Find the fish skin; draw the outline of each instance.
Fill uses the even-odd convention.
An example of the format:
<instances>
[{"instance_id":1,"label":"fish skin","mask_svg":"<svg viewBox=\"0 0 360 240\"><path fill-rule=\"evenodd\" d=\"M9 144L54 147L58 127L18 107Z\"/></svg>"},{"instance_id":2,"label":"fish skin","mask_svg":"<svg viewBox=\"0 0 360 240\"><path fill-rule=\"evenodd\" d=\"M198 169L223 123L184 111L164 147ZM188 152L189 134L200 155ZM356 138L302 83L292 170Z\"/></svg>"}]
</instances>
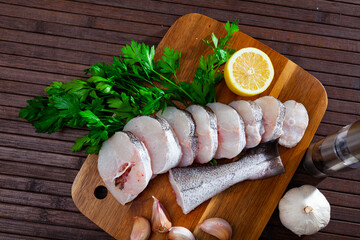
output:
<instances>
[{"instance_id":1,"label":"fish skin","mask_svg":"<svg viewBox=\"0 0 360 240\"><path fill-rule=\"evenodd\" d=\"M254 148L250 149L236 162L212 166L206 166L182 168L174 168L169 171L169 180L176 195L176 200L178 204L182 209L183 213L187 214L205 201L235 184L247 180L251 180L267 178L273 176L283 173L285 170L278 152L277 144L277 140L262 144Z\"/></svg>"},{"instance_id":2,"label":"fish skin","mask_svg":"<svg viewBox=\"0 0 360 240\"><path fill-rule=\"evenodd\" d=\"M164 111L159 111L156 116L163 118L169 123L175 134L181 147L182 153L183 153L180 162L178 166L183 167L188 166L192 164L196 156L198 148L197 145L198 144L197 137L195 130L195 123L191 115L188 111L180 109L171 106L164 109Z\"/></svg>"},{"instance_id":3,"label":"fish skin","mask_svg":"<svg viewBox=\"0 0 360 240\"><path fill-rule=\"evenodd\" d=\"M190 105L186 110L190 113L194 120L195 124L195 129L197 136L198 143L196 148L198 148L196 158L195 156L194 162L201 163L201 164L206 163L213 159L218 147L217 121L216 117L213 111L209 107L205 107L198 105ZM206 125L206 129L199 129L204 127ZM205 123L203 120L205 117Z\"/></svg>"},{"instance_id":4,"label":"fish skin","mask_svg":"<svg viewBox=\"0 0 360 240\"><path fill-rule=\"evenodd\" d=\"M149 182L152 175L151 166L151 162L149 154L145 146L135 135L130 132L116 132L111 138L104 142L103 146L99 153L98 164L98 170L107 188L117 201L124 205L137 197L146 187ZM121 173L120 168L125 164L132 164L128 179L124 184L122 189L117 186L115 180L118 174ZM118 142L122 143L120 147L118 147ZM124 154L125 150L129 155ZM120 149L126 146L123 150Z\"/></svg>"}]
</instances>

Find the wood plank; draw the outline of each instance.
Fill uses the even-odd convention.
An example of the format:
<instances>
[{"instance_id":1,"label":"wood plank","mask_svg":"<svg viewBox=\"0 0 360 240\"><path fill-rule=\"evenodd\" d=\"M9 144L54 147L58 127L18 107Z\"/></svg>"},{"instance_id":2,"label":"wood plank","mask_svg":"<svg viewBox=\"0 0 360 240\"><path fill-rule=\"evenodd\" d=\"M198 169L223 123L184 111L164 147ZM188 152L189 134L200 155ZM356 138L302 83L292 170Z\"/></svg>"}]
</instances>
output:
<instances>
[{"instance_id":1,"label":"wood plank","mask_svg":"<svg viewBox=\"0 0 360 240\"><path fill-rule=\"evenodd\" d=\"M19 190L26 192L41 193L50 194L56 196L65 197L69 197L72 195L70 194L71 188L71 184L67 183L52 181L32 178L20 177L16 176L4 175L0 174L0 188L6 189Z\"/></svg>"},{"instance_id":2,"label":"wood plank","mask_svg":"<svg viewBox=\"0 0 360 240\"><path fill-rule=\"evenodd\" d=\"M346 193L333 192L328 190L321 190L321 191L325 196L331 205L344 206L344 207L355 208L360 209L360 196L358 195Z\"/></svg>"},{"instance_id":3,"label":"wood plank","mask_svg":"<svg viewBox=\"0 0 360 240\"><path fill-rule=\"evenodd\" d=\"M352 89L338 88L330 86L325 86L325 88L329 96L334 99L345 100L355 102L360 102L360 89ZM356 105L353 106L356 107Z\"/></svg>"},{"instance_id":4,"label":"wood plank","mask_svg":"<svg viewBox=\"0 0 360 240\"><path fill-rule=\"evenodd\" d=\"M329 86L336 86L340 87L349 88L360 90L360 82L357 77L353 77L338 75L326 73L322 72L310 71L308 72L310 73L318 79L324 84L328 85Z\"/></svg>"},{"instance_id":5,"label":"wood plank","mask_svg":"<svg viewBox=\"0 0 360 240\"><path fill-rule=\"evenodd\" d=\"M360 171L359 169L355 169L347 168L348 169L344 169L341 171L335 172L328 175L335 178L337 178L349 180L360 181ZM308 174L304 169L302 165L300 165L297 170L296 173L297 174Z\"/></svg>"},{"instance_id":6,"label":"wood plank","mask_svg":"<svg viewBox=\"0 0 360 240\"><path fill-rule=\"evenodd\" d=\"M326 123L339 125L341 126L345 126L354 122L358 120L359 118L359 116L350 114L347 114L335 112L327 111L324 116L322 120L322 122Z\"/></svg>"},{"instance_id":7,"label":"wood plank","mask_svg":"<svg viewBox=\"0 0 360 240\"><path fill-rule=\"evenodd\" d=\"M336 62L340 62L354 64L360 64L360 60L358 57L358 53L346 51L309 46L305 45L286 42L273 41L265 39L257 39L282 54L287 55L304 57L314 59L327 60Z\"/></svg>"},{"instance_id":8,"label":"wood plank","mask_svg":"<svg viewBox=\"0 0 360 240\"><path fill-rule=\"evenodd\" d=\"M242 13L239 19L240 25L258 26L277 29L285 30L289 32L303 32L310 33L314 35L318 35L338 37L349 39L358 39L357 29L353 29L334 26L330 26L323 24L314 23L298 21L287 19L264 16ZM225 11L217 9L197 7L186 5L163 2L155 1L157 2L150 2L144 6L138 3L138 7L130 0L113 3L106 0L81 0L78 2L88 2L110 6L115 6L139 9L138 8L145 10L155 12L174 14L179 16L194 12L202 14L223 22L229 20L234 19L238 14L235 12L229 10Z\"/></svg>"},{"instance_id":9,"label":"wood plank","mask_svg":"<svg viewBox=\"0 0 360 240\"><path fill-rule=\"evenodd\" d=\"M9 218L24 221L30 221L36 223L46 224L51 225L59 225L65 227L71 227L85 229L90 229L100 231L100 228L95 225L95 224L85 217L80 213L71 212L34 207L18 205L3 203L0 202L0 218Z\"/></svg>"},{"instance_id":10,"label":"wood plank","mask_svg":"<svg viewBox=\"0 0 360 240\"><path fill-rule=\"evenodd\" d=\"M27 100L32 99L32 97L30 96L22 95L18 95L1 92L0 93L0 105L4 106L11 107L23 108L27 106ZM38 95L45 96L45 94L43 93ZM21 109L18 109L18 114L20 110Z\"/></svg>"},{"instance_id":11,"label":"wood plank","mask_svg":"<svg viewBox=\"0 0 360 240\"><path fill-rule=\"evenodd\" d=\"M315 0L310 2L306 2L302 3L295 0L278 0L274 1L270 0L249 0L249 1L274 4L284 6L295 7L293 8L307 9L317 11L327 12L346 15L353 16L360 16L360 7L352 4L347 4L339 2L331 2L323 0Z\"/></svg>"},{"instance_id":12,"label":"wood plank","mask_svg":"<svg viewBox=\"0 0 360 240\"><path fill-rule=\"evenodd\" d=\"M264 39L265 34L268 40L280 40L281 39L302 44L306 43L307 44L313 46L327 47L333 49L340 49L360 52L360 44L356 41L322 36L318 36L311 34L307 34L291 32L291 28L287 31L263 28L261 27L247 26L241 23L241 30L246 33L256 38ZM150 2L144 6L142 4L138 4L139 7L134 6L133 1L127 0L128 1L114 2L105 0L101 1L86 0L77 2L92 3L104 6L114 7L114 6L123 8L147 10L148 11L160 13L175 14L178 16L193 12L198 12L220 20L222 20L219 17L225 18L223 21L231 20L227 11L221 16L212 16L212 13L218 11L212 10L208 10L211 12L205 12L203 8L189 8L186 6L180 5L175 8L171 7L172 5L156 2ZM267 24L265 20L265 24Z\"/></svg>"},{"instance_id":13,"label":"wood plank","mask_svg":"<svg viewBox=\"0 0 360 240\"><path fill-rule=\"evenodd\" d=\"M85 39L76 39L67 37L55 36L50 35L41 33L25 32L20 30L14 30L1 28L2 34L0 35L0 39L2 40L36 45L52 47L52 48L69 49L79 51L99 54L110 55L114 55L114 53L120 52L120 48L121 44L119 43L116 44L92 41Z\"/></svg>"},{"instance_id":14,"label":"wood plank","mask_svg":"<svg viewBox=\"0 0 360 240\"><path fill-rule=\"evenodd\" d=\"M260 239L265 240L281 239L292 240L298 240L300 237L293 233L289 230L282 226L278 225L271 225L272 222L270 222L265 229ZM321 231L313 235L307 236L305 235L301 236L301 239L308 240L354 240L359 238L354 237L341 235L322 232Z\"/></svg>"},{"instance_id":15,"label":"wood plank","mask_svg":"<svg viewBox=\"0 0 360 240\"><path fill-rule=\"evenodd\" d=\"M58 196L41 193L35 193L27 191L26 192L17 190L9 189L4 189L0 188L0 202L12 204L16 204L43 208L59 210L74 212L80 212L74 204L71 197Z\"/></svg>"},{"instance_id":16,"label":"wood plank","mask_svg":"<svg viewBox=\"0 0 360 240\"><path fill-rule=\"evenodd\" d=\"M25 177L42 179L55 181L59 182L72 183L78 171L77 170L57 167L51 166L47 166L35 164L31 164L19 162L8 161L4 160L0 160L1 167L0 174L20 176L21 177Z\"/></svg>"},{"instance_id":17,"label":"wood plank","mask_svg":"<svg viewBox=\"0 0 360 240\"><path fill-rule=\"evenodd\" d=\"M32 237L24 235L10 234L1 232L0 235L2 238L2 240L47 240L47 238Z\"/></svg>"},{"instance_id":18,"label":"wood plank","mask_svg":"<svg viewBox=\"0 0 360 240\"><path fill-rule=\"evenodd\" d=\"M0 146L7 147L23 149L40 151L45 152L57 153L65 155L85 157L86 155L80 152L71 152L71 148L74 142L68 142L50 139L45 139L37 137L32 137L12 134L0 133Z\"/></svg>"},{"instance_id":19,"label":"wood plank","mask_svg":"<svg viewBox=\"0 0 360 240\"><path fill-rule=\"evenodd\" d=\"M334 99L329 99L329 103L328 108L329 111L334 111L342 113L347 113L351 114L360 115L360 102L353 102L345 101ZM355 90L351 92L349 96L352 96L352 100L356 99L360 92ZM331 89L328 93L330 94L331 92L331 97L337 98L340 94L339 94L337 89L335 94L334 94ZM345 93L343 89L340 90L342 91L341 95ZM349 93L349 90L346 90L347 93ZM324 87L327 89L330 87ZM345 98L340 98L343 99Z\"/></svg>"},{"instance_id":20,"label":"wood plank","mask_svg":"<svg viewBox=\"0 0 360 240\"><path fill-rule=\"evenodd\" d=\"M10 62L12 67L37 71L54 73L55 72L60 74L69 75L77 77L84 77L83 70L89 68L89 66L85 65L71 63L67 63L47 60L38 59L27 57L10 55L6 54L0 54L0 66L8 67Z\"/></svg>"},{"instance_id":21,"label":"wood plank","mask_svg":"<svg viewBox=\"0 0 360 240\"><path fill-rule=\"evenodd\" d=\"M20 69L16 69L8 67L1 67L0 65L0 70L2 74L1 78L6 80L19 82L26 83L30 85L35 85L35 84L45 86L42 88L44 88L49 85L54 81L65 82L69 80L71 80L75 78L75 76L65 75L53 73L48 73L36 71Z\"/></svg>"},{"instance_id":22,"label":"wood plank","mask_svg":"<svg viewBox=\"0 0 360 240\"><path fill-rule=\"evenodd\" d=\"M95 17L79 14L68 13L55 11L51 11L40 9L14 5L4 4L0 3L0 6L3 10L1 14L3 16L13 17L52 23L56 23L60 24L84 27L94 29L99 29L117 31L133 34L152 36L157 36L168 29L168 26L150 24L147 22L141 23L133 20L129 21L124 19L116 19L100 17ZM130 24L133 27L129 28Z\"/></svg>"},{"instance_id":23,"label":"wood plank","mask_svg":"<svg viewBox=\"0 0 360 240\"><path fill-rule=\"evenodd\" d=\"M282 18L287 19L291 19L309 22L313 22L354 28L358 28L360 27L355 23L359 20L355 17L317 11L313 11L304 9L276 5L263 3L259 2L255 3L247 1L240 1L235 4L231 2L211 0L212 1L204 0L197 1L185 0L172 0L171 2L208 8L212 8L224 10L235 11L239 13L247 13L266 16L270 16Z\"/></svg>"},{"instance_id":24,"label":"wood plank","mask_svg":"<svg viewBox=\"0 0 360 240\"><path fill-rule=\"evenodd\" d=\"M360 209L356 209L343 207L337 206L331 206L331 219L339 220L356 223L360 223Z\"/></svg>"},{"instance_id":25,"label":"wood plank","mask_svg":"<svg viewBox=\"0 0 360 240\"><path fill-rule=\"evenodd\" d=\"M360 52L360 45L358 41L337 38L325 36L320 36L311 34L272 29L257 27L252 26L240 25L240 30L245 33L255 38L262 39L284 42L296 43L304 45L327 48L331 49L335 49L354 52Z\"/></svg>"},{"instance_id":26,"label":"wood plank","mask_svg":"<svg viewBox=\"0 0 360 240\"><path fill-rule=\"evenodd\" d=\"M168 28L159 26L140 23L99 17L95 18L77 14L73 14L35 9L17 6L2 5L7 16L24 18L48 22L52 22L64 24L70 24L75 26L90 27L94 28L125 32L135 34L144 34L148 36L158 36L154 34L160 33L162 37L167 29ZM310 22L297 21L289 19L284 20L283 18L265 16L253 15L255 14L242 13L243 18L240 18L240 24L247 25L252 25L298 32L305 32L317 35L322 35L338 37L340 36L346 39L354 39L356 40L360 32L360 30L345 28L341 26L332 26ZM220 10L214 11L212 9L204 8L201 13L222 21L227 21L229 18L228 14L236 15L232 8L227 11ZM195 6L186 5L187 11L178 15L194 12ZM129 29L128 25L134 26ZM175 8L176 10L179 5L177 4ZM59 19L66 19L64 20L59 21ZM170 5L167 3L160 3L165 4Z\"/></svg>"},{"instance_id":27,"label":"wood plank","mask_svg":"<svg viewBox=\"0 0 360 240\"><path fill-rule=\"evenodd\" d=\"M94 230L89 230L52 225L21 221L9 219L0 218L0 228L2 232L13 234L17 234L21 235L25 233L26 235L40 237L55 239L64 240L69 240L86 239L90 240L95 239L93 240L104 239L113 239L109 235L103 232Z\"/></svg>"},{"instance_id":28,"label":"wood plank","mask_svg":"<svg viewBox=\"0 0 360 240\"><path fill-rule=\"evenodd\" d=\"M97 7L96 5L71 1L52 0L34 1L28 1L24 2L20 0L0 0L0 2L11 4L15 4L32 7L39 9L56 10L56 11L72 13L110 18L123 20L134 21L136 16L136 21L160 25L170 26L178 17L165 14L162 13L148 12L147 11L145 15L143 10L136 10L125 8L121 8L109 6L105 6Z\"/></svg>"},{"instance_id":29,"label":"wood plank","mask_svg":"<svg viewBox=\"0 0 360 240\"><path fill-rule=\"evenodd\" d=\"M152 32L153 27L148 27L147 29L143 29L148 35L142 35L127 33L129 26L127 26L127 29L122 32L98 29L88 28L92 26L82 27L66 25L55 23L25 19L4 16L0 16L0 28L7 28L17 30L47 34L58 36L61 36L79 39L85 39L104 42L115 43L127 43L134 39L135 40L149 44L155 44L159 42L160 38L167 30L159 31L155 28L156 30Z\"/></svg>"},{"instance_id":30,"label":"wood plank","mask_svg":"<svg viewBox=\"0 0 360 240\"><path fill-rule=\"evenodd\" d=\"M54 47L48 47L33 45L12 42L0 41L2 47L0 51L2 53L13 55L17 55L26 57L37 58L42 59L55 60L59 62L64 62L81 64L86 65L91 65L95 63L104 61L110 63L112 62L113 56L109 56L92 53L88 53L84 52L69 50L53 48ZM118 47L121 48L120 44Z\"/></svg>"},{"instance_id":31,"label":"wood plank","mask_svg":"<svg viewBox=\"0 0 360 240\"><path fill-rule=\"evenodd\" d=\"M18 115L20 110L19 108L3 106L0 105L0 119L18 120L24 122L26 121L22 119L19 119Z\"/></svg>"},{"instance_id":32,"label":"wood plank","mask_svg":"<svg viewBox=\"0 0 360 240\"><path fill-rule=\"evenodd\" d=\"M71 169L80 169L85 159L84 157L73 156L61 155L63 154L48 153L30 150L19 149L15 148L3 147L0 146L0 159L11 161L20 161L25 163L34 164L39 164L47 166L51 166L60 167Z\"/></svg>"},{"instance_id":33,"label":"wood plank","mask_svg":"<svg viewBox=\"0 0 360 240\"><path fill-rule=\"evenodd\" d=\"M330 61L316 59L312 59L295 56L287 56L288 58L304 68L304 69L309 70L323 72L332 73L336 74L349 76L360 77L360 70L358 71L356 67L356 65L351 64L334 62Z\"/></svg>"},{"instance_id":34,"label":"wood plank","mask_svg":"<svg viewBox=\"0 0 360 240\"><path fill-rule=\"evenodd\" d=\"M73 142L78 138L83 136L87 134L89 132L86 130L81 129L65 128L55 133L50 134L46 133L35 133L36 129L29 123L16 121L12 121L4 120L0 119L0 132L5 133L21 134L24 135L29 136L40 137L48 139L60 140L64 141Z\"/></svg>"},{"instance_id":35,"label":"wood plank","mask_svg":"<svg viewBox=\"0 0 360 240\"><path fill-rule=\"evenodd\" d=\"M351 180L341 179L330 177L323 178L319 179L320 178L315 178L307 174L300 174L301 173L294 175L294 176L291 183L294 184L301 186L301 185L308 184L313 185L322 190L334 191L344 193L349 193L353 194L360 195L360 185L355 181Z\"/></svg>"}]
</instances>

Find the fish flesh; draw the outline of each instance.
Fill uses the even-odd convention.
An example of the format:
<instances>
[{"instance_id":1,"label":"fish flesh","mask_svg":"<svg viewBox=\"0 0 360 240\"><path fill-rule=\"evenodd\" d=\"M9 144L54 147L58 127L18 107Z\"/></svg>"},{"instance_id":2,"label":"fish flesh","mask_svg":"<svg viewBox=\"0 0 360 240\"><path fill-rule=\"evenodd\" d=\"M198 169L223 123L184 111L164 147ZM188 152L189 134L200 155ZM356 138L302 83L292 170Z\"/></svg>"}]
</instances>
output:
<instances>
[{"instance_id":1,"label":"fish flesh","mask_svg":"<svg viewBox=\"0 0 360 240\"><path fill-rule=\"evenodd\" d=\"M245 134L244 123L242 119L238 113L231 107L227 105L222 103L217 102L207 104L208 107L212 109L215 114L217 119L218 139L218 148L214 156L214 158L218 159L222 158L226 158L230 159L238 155L244 149L246 142Z\"/></svg>"},{"instance_id":2,"label":"fish flesh","mask_svg":"<svg viewBox=\"0 0 360 240\"><path fill-rule=\"evenodd\" d=\"M164 111L159 111L156 115L160 117L165 119L170 125L174 131L181 147L182 152L182 156L180 162L178 166L180 167L184 167L188 166L192 164L197 153L197 136L195 130L195 123L190 113L184 110L179 109L175 107L170 106L165 108Z\"/></svg>"},{"instance_id":3,"label":"fish flesh","mask_svg":"<svg viewBox=\"0 0 360 240\"><path fill-rule=\"evenodd\" d=\"M285 115L285 106L277 99L271 96L265 96L255 100L255 104L256 103L261 107L263 114L263 123L265 132L263 133L261 142L265 142L270 141L276 139L280 137L282 133L282 127Z\"/></svg>"},{"instance_id":4,"label":"fish flesh","mask_svg":"<svg viewBox=\"0 0 360 240\"><path fill-rule=\"evenodd\" d=\"M230 163L213 166L205 166L181 168L174 168L169 171L169 180L176 196L176 200L178 204L182 209L183 213L187 214L205 201L235 184L247 180L262 179L277 175L285 172L285 170L278 152L277 140L258 145L257 147L248 150L238 161Z\"/></svg>"},{"instance_id":5,"label":"fish flesh","mask_svg":"<svg viewBox=\"0 0 360 240\"><path fill-rule=\"evenodd\" d=\"M207 107L203 107L199 105L192 105L185 109L192 115L195 123L195 131L197 136L198 144L198 149L196 157L194 161L202 164L206 163L213 159L218 147L217 121L217 119L214 113L211 109Z\"/></svg>"},{"instance_id":6,"label":"fish flesh","mask_svg":"<svg viewBox=\"0 0 360 240\"><path fill-rule=\"evenodd\" d=\"M256 147L260 143L262 134L264 133L264 128L262 122L262 118L263 116L261 108L259 105L252 101L237 100L230 103L229 106L233 107L237 111L244 121L245 127L246 143L245 148L251 148Z\"/></svg>"},{"instance_id":7,"label":"fish flesh","mask_svg":"<svg viewBox=\"0 0 360 240\"><path fill-rule=\"evenodd\" d=\"M111 138L104 142L99 153L98 162L98 171L110 193L123 205L137 197L146 187L152 175L151 166L151 162L149 154L145 146L136 136L129 132L116 132Z\"/></svg>"},{"instance_id":8,"label":"fish flesh","mask_svg":"<svg viewBox=\"0 0 360 240\"><path fill-rule=\"evenodd\" d=\"M279 144L285 147L290 148L295 147L302 138L308 125L309 119L307 111L303 104L297 102L293 100L289 100L284 103L286 110L285 117L282 129L283 133L280 137Z\"/></svg>"},{"instance_id":9,"label":"fish flesh","mask_svg":"<svg viewBox=\"0 0 360 240\"><path fill-rule=\"evenodd\" d=\"M177 138L169 124L165 119L154 116L140 116L130 120L124 127L124 131L130 131L135 135L143 142L147 149L149 153L151 161L151 167L154 174L159 174L167 172L170 169L177 166L179 163L182 155L181 148L178 142Z\"/></svg>"}]
</instances>

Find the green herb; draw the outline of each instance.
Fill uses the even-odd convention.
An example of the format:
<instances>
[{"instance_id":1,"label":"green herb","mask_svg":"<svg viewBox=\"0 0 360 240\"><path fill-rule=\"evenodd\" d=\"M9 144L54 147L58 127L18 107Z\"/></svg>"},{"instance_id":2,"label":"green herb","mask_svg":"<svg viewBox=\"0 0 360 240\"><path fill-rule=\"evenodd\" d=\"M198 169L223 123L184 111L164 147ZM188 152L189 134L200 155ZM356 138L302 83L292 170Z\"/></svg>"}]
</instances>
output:
<instances>
[{"instance_id":1,"label":"green herb","mask_svg":"<svg viewBox=\"0 0 360 240\"><path fill-rule=\"evenodd\" d=\"M178 80L177 73L180 68L181 53L168 47L164 48L162 59L154 62L155 48L133 41L121 49L121 56L114 57L112 65L104 63L98 63L83 71L91 76L87 80L77 79L64 83L55 82L45 89L47 97L36 97L28 101L28 106L21 110L19 116L32 123L38 132L44 132L53 133L65 127L80 128L85 127L89 128L89 133L75 141L71 151L79 151L86 148L86 153L98 153L102 144L117 131L121 131L127 122L138 115L148 115L164 109L168 105L175 105L179 101L186 106L190 103L205 105L209 102L215 101L215 87L223 77L222 73L218 70L219 66L226 62L235 50L225 48L234 31L238 31L237 22L231 24L228 22L225 27L227 32L226 36L218 39L213 33L211 43L207 40L203 41L214 50L207 58L201 57L194 79L191 83Z\"/></svg>"},{"instance_id":2,"label":"green herb","mask_svg":"<svg viewBox=\"0 0 360 240\"><path fill-rule=\"evenodd\" d=\"M216 159L211 159L213 160L209 161L209 164L212 165L217 165L218 163Z\"/></svg>"}]
</instances>

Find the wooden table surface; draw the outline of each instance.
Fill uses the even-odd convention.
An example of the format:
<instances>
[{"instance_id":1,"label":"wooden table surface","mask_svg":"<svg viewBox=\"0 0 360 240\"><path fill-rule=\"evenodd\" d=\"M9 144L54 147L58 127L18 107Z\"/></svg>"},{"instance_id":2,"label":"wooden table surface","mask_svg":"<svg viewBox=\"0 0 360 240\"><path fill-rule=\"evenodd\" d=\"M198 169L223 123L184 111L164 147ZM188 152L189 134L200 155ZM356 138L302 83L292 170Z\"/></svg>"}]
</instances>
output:
<instances>
[{"instance_id":1,"label":"wooden table surface","mask_svg":"<svg viewBox=\"0 0 360 240\"><path fill-rule=\"evenodd\" d=\"M44 88L54 81L65 81L84 76L82 70L97 62L111 62L113 55L117 55L121 47L132 39L156 46L173 22L182 15L195 12L223 21L239 19L240 30L262 42L289 58L319 79L325 87L329 98L327 111L313 141L317 141L334 132L343 126L360 119L360 0L338 0L334 1L316 0L275 0L231 1L202 0L198 1L184 0L145 1L131 0L116 1L110 0L84 0L72 1L50 0L0 0L0 188L0 239L113 239L77 210L71 198L71 184L86 157L86 153L72 153L70 149L75 139L83 135L86 131L66 129L53 135L36 133L31 125L18 117L19 110L26 105L26 100L38 95L44 95ZM331 205L331 223L319 233L303 239L360 239L360 170L339 173L324 179L316 179L307 175L300 166L288 187L310 184L316 185L327 198ZM262 235L261 239L299 239L282 226L276 209Z\"/></svg>"}]
</instances>

